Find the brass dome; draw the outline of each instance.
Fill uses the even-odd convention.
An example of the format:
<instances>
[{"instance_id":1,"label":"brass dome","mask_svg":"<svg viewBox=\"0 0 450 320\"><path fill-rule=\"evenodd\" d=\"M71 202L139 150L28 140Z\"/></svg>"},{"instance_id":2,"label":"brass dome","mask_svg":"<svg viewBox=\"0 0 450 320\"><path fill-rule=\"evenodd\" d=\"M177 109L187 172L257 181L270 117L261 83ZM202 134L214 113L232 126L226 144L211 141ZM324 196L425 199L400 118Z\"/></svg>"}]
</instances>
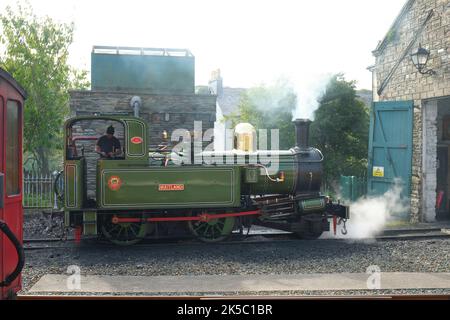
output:
<instances>
[{"instance_id":1,"label":"brass dome","mask_svg":"<svg viewBox=\"0 0 450 320\"><path fill-rule=\"evenodd\" d=\"M256 138L256 130L252 124L248 123L240 123L235 126L234 131L234 149L245 152L253 152L257 150L256 143L257 139Z\"/></svg>"}]
</instances>

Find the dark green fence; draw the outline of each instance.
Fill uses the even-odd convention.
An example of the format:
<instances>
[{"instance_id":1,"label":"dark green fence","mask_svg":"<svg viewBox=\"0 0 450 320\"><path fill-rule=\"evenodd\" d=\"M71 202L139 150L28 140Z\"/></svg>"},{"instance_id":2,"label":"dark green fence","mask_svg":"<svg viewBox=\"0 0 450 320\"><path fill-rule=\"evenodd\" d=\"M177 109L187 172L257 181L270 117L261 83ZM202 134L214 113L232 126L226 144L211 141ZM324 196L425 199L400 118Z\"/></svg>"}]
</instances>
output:
<instances>
[{"instance_id":1,"label":"dark green fence","mask_svg":"<svg viewBox=\"0 0 450 320\"><path fill-rule=\"evenodd\" d=\"M351 201L355 201L367 194L367 181L366 177L346 176L340 176L340 182L341 196L343 200Z\"/></svg>"}]
</instances>

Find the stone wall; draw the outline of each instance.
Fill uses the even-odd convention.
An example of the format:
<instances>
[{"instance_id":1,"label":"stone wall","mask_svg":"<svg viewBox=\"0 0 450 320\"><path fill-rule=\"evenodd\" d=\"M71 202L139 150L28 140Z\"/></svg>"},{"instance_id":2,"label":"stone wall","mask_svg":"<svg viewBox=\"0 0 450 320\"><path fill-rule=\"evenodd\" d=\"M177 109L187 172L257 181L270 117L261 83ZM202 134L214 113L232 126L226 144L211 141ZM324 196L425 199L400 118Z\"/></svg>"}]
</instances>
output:
<instances>
[{"instance_id":1,"label":"stone wall","mask_svg":"<svg viewBox=\"0 0 450 320\"><path fill-rule=\"evenodd\" d=\"M396 69L385 88L378 97L380 101L391 100L421 100L441 96L450 95L450 0L410 0L413 4L409 10L402 17L397 27L390 31L384 45L373 52L376 58L375 69L378 89L404 54L409 44L414 40L413 51L420 44L431 52L427 67L437 72L432 76L420 74L411 61L410 56L411 51L408 51ZM417 32L431 9L433 14L421 33Z\"/></svg>"},{"instance_id":2,"label":"stone wall","mask_svg":"<svg viewBox=\"0 0 450 320\"><path fill-rule=\"evenodd\" d=\"M140 96L142 100L142 106L140 112L140 117L147 121L149 128L149 147L154 147L162 142L162 133L165 129L169 134L169 138L174 129L185 129L191 131L194 129L194 121L202 121L202 127L203 131L214 127L216 115L216 95L161 95L134 93L126 93L99 91L72 91L70 94L70 108L72 115L91 115L95 113L127 113L133 116L133 111L130 105L130 101L133 96Z\"/></svg>"},{"instance_id":3,"label":"stone wall","mask_svg":"<svg viewBox=\"0 0 450 320\"><path fill-rule=\"evenodd\" d=\"M422 168L421 172L422 182L421 188L422 194L421 201L422 214L419 218L414 216L414 221L429 221L434 220L434 215L436 199L436 192L437 178L436 174L437 166L437 116L438 110L436 101L431 101L424 104L422 108L422 125L417 128L423 128L422 141Z\"/></svg>"},{"instance_id":4,"label":"stone wall","mask_svg":"<svg viewBox=\"0 0 450 320\"><path fill-rule=\"evenodd\" d=\"M415 128L413 131L413 143L412 166L411 189L411 215L410 219L412 223L418 222L421 210L422 202L421 204L422 185L421 181L422 171L422 129L421 131L422 126L421 121L422 121L421 110L420 106L414 106L413 120L414 122L413 127Z\"/></svg>"},{"instance_id":5,"label":"stone wall","mask_svg":"<svg viewBox=\"0 0 450 320\"><path fill-rule=\"evenodd\" d=\"M413 149L411 189L411 222L426 220L424 210L434 210L431 206L431 199L436 193L431 180L424 180L423 171L425 171L428 179L432 179L433 171L435 180L436 150L428 150L428 143L436 143L431 141L429 135L436 134L436 125L430 117L426 125L423 118L428 114L426 110L421 110L427 107L427 102L435 98L450 95L450 0L409 0L384 39L373 53L376 59L375 66L371 69L374 74L374 101L414 100L414 116ZM430 51L430 58L426 67L435 70L435 75L421 75L410 60L410 52L417 49L419 44ZM433 10L431 17L420 32L421 27L429 13ZM377 91L382 88L383 83L387 83L378 96ZM423 144L424 138L428 139L425 147ZM424 202L424 192L429 199ZM410 51L406 49L412 44Z\"/></svg>"}]
</instances>

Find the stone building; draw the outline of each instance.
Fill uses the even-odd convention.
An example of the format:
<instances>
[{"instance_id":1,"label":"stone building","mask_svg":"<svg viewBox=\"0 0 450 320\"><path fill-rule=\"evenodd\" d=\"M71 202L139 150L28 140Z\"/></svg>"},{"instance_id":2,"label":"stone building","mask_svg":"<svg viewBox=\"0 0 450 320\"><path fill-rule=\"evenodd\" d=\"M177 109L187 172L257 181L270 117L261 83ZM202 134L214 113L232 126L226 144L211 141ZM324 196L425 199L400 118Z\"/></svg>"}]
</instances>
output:
<instances>
[{"instance_id":1,"label":"stone building","mask_svg":"<svg viewBox=\"0 0 450 320\"><path fill-rule=\"evenodd\" d=\"M70 91L70 108L72 115L91 115L95 113L111 114L117 113L134 115L134 110L130 103L132 98L136 96L140 97L141 103L139 110L139 116L148 121L150 147L156 147L162 140L162 134L165 129L170 136L174 129L186 129L190 131L194 130L194 121L202 121L202 127L203 131L213 127L216 119L216 95L195 95L195 59L189 50L176 49L141 48L119 47L105 47L95 46L92 51L91 66L91 90L75 91Z\"/></svg>"},{"instance_id":2,"label":"stone building","mask_svg":"<svg viewBox=\"0 0 450 320\"><path fill-rule=\"evenodd\" d=\"M450 196L448 188L450 184L450 111L450 0L407 0L401 11L384 38L373 52L376 64L368 69L372 71L374 108L372 112L372 119L377 117L378 108L387 102L398 103L411 102L411 124L403 127L399 125L402 129L397 128L396 137L412 132L411 153L404 152L402 162L397 165L399 169L410 164L409 176L410 180L409 198L411 206L410 221L433 221L437 219L450 219L449 202ZM419 65L412 59L421 47L420 53L430 54L426 65ZM391 159L387 148L395 143L385 139L386 162L397 161ZM395 114L384 113L386 121L394 118ZM410 121L402 116L398 121ZM370 176L370 148L369 150L369 180ZM391 126L398 126L395 122ZM394 112L395 108L389 109Z\"/></svg>"}]
</instances>

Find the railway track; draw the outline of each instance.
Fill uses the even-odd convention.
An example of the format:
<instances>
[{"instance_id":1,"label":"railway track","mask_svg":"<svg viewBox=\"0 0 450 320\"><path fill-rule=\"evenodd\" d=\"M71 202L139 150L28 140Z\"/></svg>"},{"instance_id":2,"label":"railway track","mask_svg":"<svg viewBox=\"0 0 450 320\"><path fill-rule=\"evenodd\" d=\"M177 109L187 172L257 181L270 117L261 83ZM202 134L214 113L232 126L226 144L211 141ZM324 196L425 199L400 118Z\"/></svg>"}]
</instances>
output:
<instances>
[{"instance_id":1,"label":"railway track","mask_svg":"<svg viewBox=\"0 0 450 320\"><path fill-rule=\"evenodd\" d=\"M348 238L340 238L328 237L315 240L302 240L297 238L291 233L282 231L278 232L254 232L248 235L234 234L226 241L208 244L189 237L183 237L156 239L144 239L143 243L132 245L133 248L147 248L161 245L168 246L191 245L214 245L218 244L223 245L251 244L274 242L311 241L360 241L374 239L378 241L399 240L415 240L438 239L450 238L450 229L432 228L434 229L411 229L389 230L373 238L362 239ZM43 238L41 239L24 239L24 250L29 251L35 250L58 249L84 248L97 247L113 247L117 248L118 246L111 243L94 238L86 239L79 243L76 242L74 238L61 239L55 238Z\"/></svg>"}]
</instances>

